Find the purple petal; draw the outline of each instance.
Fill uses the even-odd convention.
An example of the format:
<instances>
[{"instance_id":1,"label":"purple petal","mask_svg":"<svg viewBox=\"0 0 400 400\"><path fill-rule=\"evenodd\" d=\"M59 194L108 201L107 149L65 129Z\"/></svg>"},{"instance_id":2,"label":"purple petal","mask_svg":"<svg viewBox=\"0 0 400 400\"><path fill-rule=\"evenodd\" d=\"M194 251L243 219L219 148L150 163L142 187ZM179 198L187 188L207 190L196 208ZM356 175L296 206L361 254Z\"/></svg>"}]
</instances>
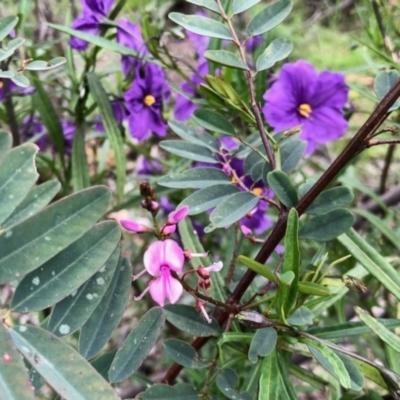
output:
<instances>
[{"instance_id":1,"label":"purple petal","mask_svg":"<svg viewBox=\"0 0 400 400\"><path fill-rule=\"evenodd\" d=\"M72 28L80 31L94 35L98 34L100 30L100 26L98 20L93 16L85 16L76 19L72 24ZM69 43L71 47L79 51L85 50L89 43L81 39L75 37L71 37Z\"/></svg>"},{"instance_id":2,"label":"purple petal","mask_svg":"<svg viewBox=\"0 0 400 400\"><path fill-rule=\"evenodd\" d=\"M334 107L342 110L346 103L348 98L348 88L345 82L344 76L341 74L327 71L323 71L319 76L315 89L312 101L310 103L313 109L325 106Z\"/></svg>"},{"instance_id":3,"label":"purple petal","mask_svg":"<svg viewBox=\"0 0 400 400\"><path fill-rule=\"evenodd\" d=\"M144 107L141 113L132 113L128 118L129 131L132 137L135 138L140 142L146 140L150 136L151 132L151 114L149 110Z\"/></svg>"}]
</instances>

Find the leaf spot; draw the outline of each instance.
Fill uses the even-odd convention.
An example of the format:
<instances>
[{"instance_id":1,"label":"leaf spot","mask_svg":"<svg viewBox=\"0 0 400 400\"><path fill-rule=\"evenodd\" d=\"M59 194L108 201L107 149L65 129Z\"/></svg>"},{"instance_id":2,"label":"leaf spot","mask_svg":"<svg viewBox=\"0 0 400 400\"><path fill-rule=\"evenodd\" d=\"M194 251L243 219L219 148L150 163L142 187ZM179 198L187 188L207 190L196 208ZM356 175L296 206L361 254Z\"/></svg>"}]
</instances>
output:
<instances>
[{"instance_id":1,"label":"leaf spot","mask_svg":"<svg viewBox=\"0 0 400 400\"><path fill-rule=\"evenodd\" d=\"M69 333L70 332L70 328L69 325L65 324L61 324L63 325L60 325L59 330L60 333L65 335Z\"/></svg>"},{"instance_id":2,"label":"leaf spot","mask_svg":"<svg viewBox=\"0 0 400 400\"><path fill-rule=\"evenodd\" d=\"M37 286L38 286L40 282L40 278L39 277L35 277L32 279L32 283Z\"/></svg>"},{"instance_id":3,"label":"leaf spot","mask_svg":"<svg viewBox=\"0 0 400 400\"><path fill-rule=\"evenodd\" d=\"M104 278L100 277L96 279L97 284L100 285L104 285L105 281Z\"/></svg>"}]
</instances>

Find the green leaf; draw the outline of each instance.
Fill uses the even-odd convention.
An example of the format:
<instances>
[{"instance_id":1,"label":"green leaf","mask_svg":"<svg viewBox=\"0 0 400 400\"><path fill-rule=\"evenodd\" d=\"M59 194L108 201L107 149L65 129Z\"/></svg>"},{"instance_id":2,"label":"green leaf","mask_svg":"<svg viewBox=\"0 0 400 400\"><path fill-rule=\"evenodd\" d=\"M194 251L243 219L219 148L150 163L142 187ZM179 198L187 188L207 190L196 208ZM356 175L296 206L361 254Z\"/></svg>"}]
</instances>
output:
<instances>
[{"instance_id":1,"label":"green leaf","mask_svg":"<svg viewBox=\"0 0 400 400\"><path fill-rule=\"evenodd\" d=\"M239 379L235 371L231 369L224 369L217 372L216 383L219 389L224 395L230 399L235 400L252 400L252 396L248 393L244 392L245 393L238 393L234 388L239 384Z\"/></svg>"},{"instance_id":2,"label":"green leaf","mask_svg":"<svg viewBox=\"0 0 400 400\"><path fill-rule=\"evenodd\" d=\"M185 342L177 339L167 339L163 345L165 352L177 363L185 367L193 369L202 369L208 367L210 364L200 359L199 358L194 348Z\"/></svg>"},{"instance_id":3,"label":"green leaf","mask_svg":"<svg viewBox=\"0 0 400 400\"><path fill-rule=\"evenodd\" d=\"M391 70L387 71L384 70L379 72L376 77L374 81L374 89L375 93L379 100L382 100L383 98L389 91L399 78L400 76L399 72L395 70ZM397 100L392 106L389 110L390 111L396 110L400 105L400 100Z\"/></svg>"},{"instance_id":4,"label":"green leaf","mask_svg":"<svg viewBox=\"0 0 400 400\"><path fill-rule=\"evenodd\" d=\"M214 185L202 189L195 192L182 201L178 206L182 206L186 205L189 206L189 215L196 215L203 212L211 209L219 205L222 201L226 199L233 194L239 193L239 189L232 185Z\"/></svg>"},{"instance_id":5,"label":"green leaf","mask_svg":"<svg viewBox=\"0 0 400 400\"><path fill-rule=\"evenodd\" d=\"M12 138L11 134L5 131L1 131L0 129L0 161L1 163L7 153L11 148L12 144Z\"/></svg>"},{"instance_id":6,"label":"green leaf","mask_svg":"<svg viewBox=\"0 0 400 400\"><path fill-rule=\"evenodd\" d=\"M109 372L110 382L114 383L122 381L132 375L140 366L145 358L154 346L160 334L165 322L165 314L163 309L159 307L153 307L144 315L141 318L124 342L122 346L117 352Z\"/></svg>"},{"instance_id":7,"label":"green leaf","mask_svg":"<svg viewBox=\"0 0 400 400\"><path fill-rule=\"evenodd\" d=\"M220 169L209 167L195 167L187 170L180 174L176 174L172 173L159 179L157 183L162 186L181 189L191 188L196 189L206 188L210 186L219 185L230 185L232 184L228 176Z\"/></svg>"},{"instance_id":8,"label":"green leaf","mask_svg":"<svg viewBox=\"0 0 400 400\"><path fill-rule=\"evenodd\" d=\"M10 78L13 83L18 86L24 88L26 88L30 86L30 82L28 78L21 74L15 74L14 76Z\"/></svg>"},{"instance_id":9,"label":"green leaf","mask_svg":"<svg viewBox=\"0 0 400 400\"><path fill-rule=\"evenodd\" d=\"M10 79L11 78L15 76L15 73L11 71L4 71L0 70L0 78ZM0 50L0 54L1 56L1 52Z\"/></svg>"},{"instance_id":10,"label":"green leaf","mask_svg":"<svg viewBox=\"0 0 400 400\"><path fill-rule=\"evenodd\" d=\"M71 334L81 327L87 321L102 299L111 282L118 264L122 246L118 245L104 265L100 268L98 272L76 291L57 304L54 308L51 314L47 329L58 336L63 336L67 334Z\"/></svg>"},{"instance_id":11,"label":"green leaf","mask_svg":"<svg viewBox=\"0 0 400 400\"><path fill-rule=\"evenodd\" d=\"M278 337L276 331L273 327L266 327L268 328L257 329L255 333L250 344L248 354L248 358L251 363L254 364L258 362L258 356L263 357L267 357L275 349Z\"/></svg>"},{"instance_id":12,"label":"green leaf","mask_svg":"<svg viewBox=\"0 0 400 400\"><path fill-rule=\"evenodd\" d=\"M7 229L25 220L33 215L47 205L54 197L59 191L61 186L59 182L54 180L46 182L31 189L21 203L16 207L14 211L2 225L2 229Z\"/></svg>"},{"instance_id":13,"label":"green leaf","mask_svg":"<svg viewBox=\"0 0 400 400\"><path fill-rule=\"evenodd\" d=\"M223 344L231 342L244 343L251 343L252 340L254 336L252 333L236 332L223 332L219 337L217 343L218 346L222 346Z\"/></svg>"},{"instance_id":14,"label":"green leaf","mask_svg":"<svg viewBox=\"0 0 400 400\"><path fill-rule=\"evenodd\" d=\"M264 51L258 58L256 62L256 70L259 72L273 67L275 63L284 59L292 52L293 48L293 43L289 39L283 38L277 38L272 41Z\"/></svg>"},{"instance_id":15,"label":"green leaf","mask_svg":"<svg viewBox=\"0 0 400 400\"><path fill-rule=\"evenodd\" d=\"M277 358L276 349L263 360L261 368L260 385L259 400L279 400L281 391L279 375L278 363Z\"/></svg>"},{"instance_id":16,"label":"green leaf","mask_svg":"<svg viewBox=\"0 0 400 400\"><path fill-rule=\"evenodd\" d=\"M300 239L312 239L318 241L329 241L349 230L354 223L355 219L351 212L349 210L342 208L337 208L326 213L315 216L308 221L300 228L299 235Z\"/></svg>"},{"instance_id":17,"label":"green leaf","mask_svg":"<svg viewBox=\"0 0 400 400\"><path fill-rule=\"evenodd\" d=\"M382 219L369 212L365 210L360 209L356 209L355 212L360 215L366 219L390 241L399 251L400 249L400 238L386 223L382 221Z\"/></svg>"},{"instance_id":18,"label":"green leaf","mask_svg":"<svg viewBox=\"0 0 400 400\"><path fill-rule=\"evenodd\" d=\"M90 362L92 366L96 369L104 379L108 381L108 373L110 369L111 365L116 353L115 349L114 351L110 351L101 355Z\"/></svg>"},{"instance_id":19,"label":"green leaf","mask_svg":"<svg viewBox=\"0 0 400 400\"><path fill-rule=\"evenodd\" d=\"M298 196L296 190L292 184L290 180L285 173L279 170L276 170L268 173L267 178L268 183L271 188L280 201L286 206L290 208L295 207L298 201Z\"/></svg>"},{"instance_id":20,"label":"green leaf","mask_svg":"<svg viewBox=\"0 0 400 400\"><path fill-rule=\"evenodd\" d=\"M60 120L55 109L48 93L44 88L39 80L34 80L35 92L33 95L33 104L35 104L35 108L39 113L41 120L45 126L47 131L59 154L61 160L63 160L64 154L64 146L65 142L63 130Z\"/></svg>"},{"instance_id":21,"label":"green leaf","mask_svg":"<svg viewBox=\"0 0 400 400\"><path fill-rule=\"evenodd\" d=\"M2 41L12 30L17 25L18 21L18 17L14 16L7 16L0 19L0 41Z\"/></svg>"},{"instance_id":22,"label":"green leaf","mask_svg":"<svg viewBox=\"0 0 400 400\"><path fill-rule=\"evenodd\" d=\"M278 279L277 278L272 271L270 271L267 267L260 263L254 260L242 255L239 255L238 260L240 262L258 274L268 279L272 282L274 283L278 283Z\"/></svg>"},{"instance_id":23,"label":"green leaf","mask_svg":"<svg viewBox=\"0 0 400 400\"><path fill-rule=\"evenodd\" d=\"M201 35L220 39L233 40L233 38L228 28L223 24L215 20L209 18L196 15L186 15L181 13L173 12L168 14L168 16L172 21L188 30L189 31Z\"/></svg>"},{"instance_id":24,"label":"green leaf","mask_svg":"<svg viewBox=\"0 0 400 400\"><path fill-rule=\"evenodd\" d=\"M87 359L93 358L103 347L107 342L121 319L127 303L131 285L132 275L130 264L126 258L121 258L115 272L112 280L105 294L89 319L82 328L79 340L79 352Z\"/></svg>"},{"instance_id":25,"label":"green leaf","mask_svg":"<svg viewBox=\"0 0 400 400\"><path fill-rule=\"evenodd\" d=\"M245 175L251 175L253 169L256 165L261 164L266 164L266 160L260 155L263 154L265 154L265 149L264 151L263 144L256 149L262 153L260 154L255 151L251 151L246 157L244 163L244 167Z\"/></svg>"},{"instance_id":26,"label":"green leaf","mask_svg":"<svg viewBox=\"0 0 400 400\"><path fill-rule=\"evenodd\" d=\"M190 127L179 121L171 120L168 124L171 129L180 137L188 142L208 148L212 152L216 152L219 150L219 146L216 140L212 136L205 132L200 131L197 129Z\"/></svg>"},{"instance_id":27,"label":"green leaf","mask_svg":"<svg viewBox=\"0 0 400 400\"><path fill-rule=\"evenodd\" d=\"M118 224L114 221L105 221L96 225L83 236L44 264L38 269L31 272L24 277L16 288L12 301L12 309L16 312L30 312L44 309L58 302L75 291L98 271L108 259L120 240L121 232ZM97 292L92 295L98 296Z\"/></svg>"},{"instance_id":28,"label":"green leaf","mask_svg":"<svg viewBox=\"0 0 400 400\"><path fill-rule=\"evenodd\" d=\"M169 152L178 156L195 161L200 162L214 163L215 164L219 162L215 157L212 151L205 147L199 145L178 140L164 140L160 143L160 147Z\"/></svg>"},{"instance_id":29,"label":"green leaf","mask_svg":"<svg viewBox=\"0 0 400 400\"><path fill-rule=\"evenodd\" d=\"M263 10L256 15L249 23L247 27L246 31L249 36L254 36L263 34L269 31L274 28L282 22L290 13L292 8L292 4L290 0L280 0L268 6Z\"/></svg>"},{"instance_id":30,"label":"green leaf","mask_svg":"<svg viewBox=\"0 0 400 400\"><path fill-rule=\"evenodd\" d=\"M234 69L245 70L250 70L249 66L235 54L230 51L224 50L208 50L204 53L204 57L208 60L224 66L229 67Z\"/></svg>"},{"instance_id":31,"label":"green leaf","mask_svg":"<svg viewBox=\"0 0 400 400\"><path fill-rule=\"evenodd\" d=\"M26 63L25 70L43 71L46 71L51 69L56 68L66 63L66 58L62 57L56 57L49 61L37 60L35 60L27 64Z\"/></svg>"},{"instance_id":32,"label":"green leaf","mask_svg":"<svg viewBox=\"0 0 400 400\"><path fill-rule=\"evenodd\" d=\"M301 199L302 198L303 198L306 194L312 187L316 182L314 179L308 178L307 178L305 182L299 186L298 191Z\"/></svg>"},{"instance_id":33,"label":"green leaf","mask_svg":"<svg viewBox=\"0 0 400 400\"><path fill-rule=\"evenodd\" d=\"M299 292L310 295L325 297L330 296L331 293L330 290L323 286L312 282L301 281L303 282L299 282Z\"/></svg>"},{"instance_id":34,"label":"green leaf","mask_svg":"<svg viewBox=\"0 0 400 400\"><path fill-rule=\"evenodd\" d=\"M306 212L310 214L322 214L333 210L339 208L347 206L354 200L354 196L351 190L348 187L342 186L329 189L321 193L313 202L307 209Z\"/></svg>"},{"instance_id":35,"label":"green leaf","mask_svg":"<svg viewBox=\"0 0 400 400\"><path fill-rule=\"evenodd\" d=\"M355 310L362 321L379 337L382 341L386 343L394 350L400 354L400 337L395 334L388 329L377 320L370 315L365 311L358 307L355 307Z\"/></svg>"},{"instance_id":36,"label":"green leaf","mask_svg":"<svg viewBox=\"0 0 400 400\"><path fill-rule=\"evenodd\" d=\"M236 222L243 217L249 212L257 205L259 198L251 193L247 192L240 192L231 195L220 203L213 211L210 216L211 229L220 228L224 228Z\"/></svg>"},{"instance_id":37,"label":"green leaf","mask_svg":"<svg viewBox=\"0 0 400 400\"><path fill-rule=\"evenodd\" d=\"M293 138L289 140L285 140L280 147L280 152L282 164L281 167L282 171L288 174L295 168L301 159L307 146L307 142L299 139Z\"/></svg>"},{"instance_id":38,"label":"green leaf","mask_svg":"<svg viewBox=\"0 0 400 400\"><path fill-rule=\"evenodd\" d=\"M26 274L40 266L82 236L106 211L110 203L111 195L108 189L103 186L98 186L71 195L53 204L26 220L8 229L0 234L0 283L9 282Z\"/></svg>"},{"instance_id":39,"label":"green leaf","mask_svg":"<svg viewBox=\"0 0 400 400\"><path fill-rule=\"evenodd\" d=\"M352 229L337 238L368 272L372 275L400 301L400 276L390 263L360 236Z\"/></svg>"},{"instance_id":40,"label":"green leaf","mask_svg":"<svg viewBox=\"0 0 400 400\"><path fill-rule=\"evenodd\" d=\"M68 399L77 399L118 400L119 398L112 388L90 364L85 360L71 347L63 341L44 329L38 327L27 325L10 329L10 334L17 348L30 363L57 393L62 397Z\"/></svg>"},{"instance_id":41,"label":"green leaf","mask_svg":"<svg viewBox=\"0 0 400 400\"><path fill-rule=\"evenodd\" d=\"M216 0L187 0L187 2L206 8L219 14L220 14L220 10L218 6L215 1Z\"/></svg>"},{"instance_id":42,"label":"green leaf","mask_svg":"<svg viewBox=\"0 0 400 400\"><path fill-rule=\"evenodd\" d=\"M279 373L279 378L282 398L289 400L298 400L297 392L294 387L289 375L289 361L288 357L283 357L283 351L277 351L277 357Z\"/></svg>"},{"instance_id":43,"label":"green leaf","mask_svg":"<svg viewBox=\"0 0 400 400\"><path fill-rule=\"evenodd\" d=\"M210 325L203 318L200 313L195 310L192 306L177 304L169 304L164 307L166 314L166 319L174 326L190 335L202 337L217 336L220 334L220 329L218 324L214 318L213 321Z\"/></svg>"},{"instance_id":44,"label":"green leaf","mask_svg":"<svg viewBox=\"0 0 400 400\"><path fill-rule=\"evenodd\" d=\"M5 48L6 50L10 50L15 51L25 43L25 39L23 38L16 38L11 40L6 44ZM24 69L28 69L26 67L26 65Z\"/></svg>"},{"instance_id":45,"label":"green leaf","mask_svg":"<svg viewBox=\"0 0 400 400\"><path fill-rule=\"evenodd\" d=\"M282 274L290 272L295 276L289 287L288 289L283 285L280 286L279 291L279 300L280 306L284 312L285 316L288 316L296 303L298 290L300 267L300 255L298 235L298 214L295 209L291 209L289 213L285 237L284 240L284 245L285 251L282 269Z\"/></svg>"},{"instance_id":46,"label":"green leaf","mask_svg":"<svg viewBox=\"0 0 400 400\"><path fill-rule=\"evenodd\" d=\"M126 171L126 160L124 150L124 145L121 133L114 116L110 102L98 76L94 73L87 73L87 78L90 90L91 93L99 109L104 125L106 136L110 142L116 167L117 189L117 197L119 204L123 200Z\"/></svg>"},{"instance_id":47,"label":"green leaf","mask_svg":"<svg viewBox=\"0 0 400 400\"><path fill-rule=\"evenodd\" d=\"M0 225L13 214L19 203L21 203L39 176L36 170L34 159L38 150L37 146L30 144L24 144L9 151L0 165L0 196L1 200L0 217Z\"/></svg>"},{"instance_id":48,"label":"green leaf","mask_svg":"<svg viewBox=\"0 0 400 400\"><path fill-rule=\"evenodd\" d=\"M325 339L341 339L345 337L358 336L371 333L372 331L364 322L360 321L354 321L346 323L328 326L308 328L306 332L318 337ZM400 326L400 319L377 319L377 321L387 329L393 329Z\"/></svg>"},{"instance_id":49,"label":"green leaf","mask_svg":"<svg viewBox=\"0 0 400 400\"><path fill-rule=\"evenodd\" d=\"M187 384L180 383L173 386L162 384L156 384L147 389L146 391L139 394L141 400L199 400L199 396L195 389L191 386Z\"/></svg>"},{"instance_id":50,"label":"green leaf","mask_svg":"<svg viewBox=\"0 0 400 400\"><path fill-rule=\"evenodd\" d=\"M71 163L72 167L72 184L75 191L81 190L90 186L90 180L88 168L88 164L85 147L85 142L83 134L82 127L78 125L75 134L72 147Z\"/></svg>"},{"instance_id":51,"label":"green leaf","mask_svg":"<svg viewBox=\"0 0 400 400\"><path fill-rule=\"evenodd\" d=\"M310 325L313 323L314 318L313 314L307 307L303 306L297 308L293 314L288 318L287 317L287 322L291 325L299 326Z\"/></svg>"},{"instance_id":52,"label":"green leaf","mask_svg":"<svg viewBox=\"0 0 400 400\"><path fill-rule=\"evenodd\" d=\"M259 382L261 373L262 359L259 359L255 365L252 365L250 369L246 371L246 374L244 378L244 381L241 387L241 391L247 392L251 394L258 393Z\"/></svg>"},{"instance_id":53,"label":"green leaf","mask_svg":"<svg viewBox=\"0 0 400 400\"><path fill-rule=\"evenodd\" d=\"M233 14L238 14L243 12L249 9L261 1L262 0L233 0L233 6L232 4Z\"/></svg>"},{"instance_id":54,"label":"green leaf","mask_svg":"<svg viewBox=\"0 0 400 400\"><path fill-rule=\"evenodd\" d=\"M220 133L224 135L236 135L235 130L232 124L226 119L221 115L213 111L206 109L196 109L192 117L195 122L199 125L213 132Z\"/></svg>"},{"instance_id":55,"label":"green leaf","mask_svg":"<svg viewBox=\"0 0 400 400\"><path fill-rule=\"evenodd\" d=\"M34 400L34 393L31 387L28 374L22 358L15 347L7 331L2 323L0 325L0 388L1 398L8 400Z\"/></svg>"}]
</instances>

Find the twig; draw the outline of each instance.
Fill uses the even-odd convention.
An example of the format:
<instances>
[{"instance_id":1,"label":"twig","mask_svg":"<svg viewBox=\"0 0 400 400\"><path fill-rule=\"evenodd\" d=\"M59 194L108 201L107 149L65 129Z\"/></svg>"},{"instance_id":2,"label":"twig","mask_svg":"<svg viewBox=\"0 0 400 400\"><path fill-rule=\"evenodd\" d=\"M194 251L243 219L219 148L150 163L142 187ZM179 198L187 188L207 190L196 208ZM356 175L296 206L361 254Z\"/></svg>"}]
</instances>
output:
<instances>
[{"instance_id":1,"label":"twig","mask_svg":"<svg viewBox=\"0 0 400 400\"><path fill-rule=\"evenodd\" d=\"M385 157L384 164L381 175L380 180L379 190L379 194L383 194L386 190L386 183L390 166L393 159L393 157L395 149L395 145L391 144L388 148Z\"/></svg>"}]
</instances>

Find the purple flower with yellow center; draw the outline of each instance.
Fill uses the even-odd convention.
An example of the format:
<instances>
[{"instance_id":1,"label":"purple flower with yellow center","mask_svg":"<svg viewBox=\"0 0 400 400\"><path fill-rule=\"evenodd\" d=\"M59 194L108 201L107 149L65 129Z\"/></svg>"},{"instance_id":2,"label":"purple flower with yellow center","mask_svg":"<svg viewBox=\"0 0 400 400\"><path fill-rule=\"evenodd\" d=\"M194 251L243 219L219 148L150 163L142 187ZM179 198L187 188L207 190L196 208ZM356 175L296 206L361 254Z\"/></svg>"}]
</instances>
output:
<instances>
[{"instance_id":1,"label":"purple flower with yellow center","mask_svg":"<svg viewBox=\"0 0 400 400\"><path fill-rule=\"evenodd\" d=\"M153 242L146 251L143 259L145 270L132 278L136 279L147 271L153 278L143 293L134 299L139 300L149 291L152 298L156 303L163 307L165 303L165 299L168 298L171 304L175 303L181 296L183 292L182 284L175 278L171 274L172 271L178 273L182 271L184 262L184 255L183 251L177 243L169 238L165 240Z\"/></svg>"},{"instance_id":2,"label":"purple flower with yellow center","mask_svg":"<svg viewBox=\"0 0 400 400\"><path fill-rule=\"evenodd\" d=\"M139 141L145 140L153 133L159 136L165 136L167 127L162 115L163 101L169 98L170 92L168 85L165 79L164 71L158 66L148 63L137 67L134 81L131 87L124 95L126 106L129 112L128 121L131 136Z\"/></svg>"},{"instance_id":3,"label":"purple flower with yellow center","mask_svg":"<svg viewBox=\"0 0 400 400\"><path fill-rule=\"evenodd\" d=\"M266 103L263 110L267 122L277 131L289 129L297 126L301 126L300 138L308 141L307 155L315 149L316 145L339 139L347 129L348 124L343 115L343 109L348 99L348 86L347 88L343 74L328 71L324 71L318 74L312 65L300 59L296 63L284 65L278 79L264 95Z\"/></svg>"},{"instance_id":4,"label":"purple flower with yellow center","mask_svg":"<svg viewBox=\"0 0 400 400\"><path fill-rule=\"evenodd\" d=\"M80 31L94 35L98 34L100 30L100 26L102 19L108 15L112 6L114 0L82 0L82 16L77 18L73 21L72 28ZM72 37L69 42L70 46L75 49L81 51L86 49L89 43L79 38Z\"/></svg>"}]
</instances>

